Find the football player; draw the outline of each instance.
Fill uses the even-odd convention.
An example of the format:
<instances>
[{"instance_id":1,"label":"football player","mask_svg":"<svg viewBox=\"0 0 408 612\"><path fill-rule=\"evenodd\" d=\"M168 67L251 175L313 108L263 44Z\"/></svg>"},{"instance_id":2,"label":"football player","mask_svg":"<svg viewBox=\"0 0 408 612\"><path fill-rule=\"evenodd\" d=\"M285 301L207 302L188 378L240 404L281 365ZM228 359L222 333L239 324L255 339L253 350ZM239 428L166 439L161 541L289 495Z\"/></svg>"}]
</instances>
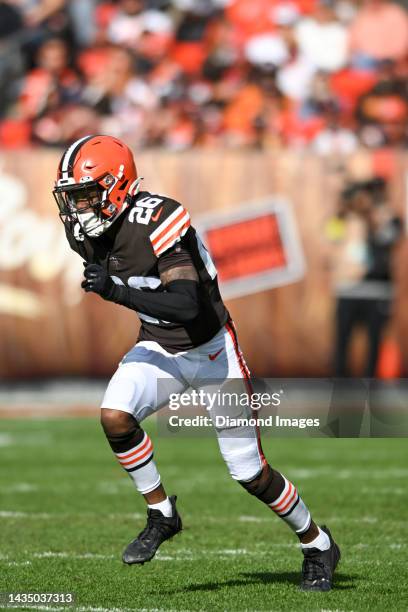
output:
<instances>
[{"instance_id":1,"label":"football player","mask_svg":"<svg viewBox=\"0 0 408 612\"><path fill-rule=\"evenodd\" d=\"M142 323L137 343L123 358L109 383L101 406L101 423L107 439L117 459L147 503L147 525L122 554L126 564L141 564L152 559L160 545L183 529L176 506L176 496L167 496L154 460L152 441L142 427L143 420L166 404L170 393L180 393L189 387L196 388L206 381L240 379L249 385L249 373L239 345L234 325L220 295L216 270L210 256L191 223L189 213L178 201L142 190L132 154L126 145L115 137L94 135L79 139L65 151L59 165L54 194L70 245L84 260L83 291L96 293L102 298L136 311ZM301 589L311 591L327 591L331 589L334 570L340 558L340 552L327 527L316 525L295 486L284 476L269 465L262 451L257 428L248 426L239 428L216 429L220 450L232 478L251 494L270 507L298 535L303 555Z\"/></svg>"}]
</instances>

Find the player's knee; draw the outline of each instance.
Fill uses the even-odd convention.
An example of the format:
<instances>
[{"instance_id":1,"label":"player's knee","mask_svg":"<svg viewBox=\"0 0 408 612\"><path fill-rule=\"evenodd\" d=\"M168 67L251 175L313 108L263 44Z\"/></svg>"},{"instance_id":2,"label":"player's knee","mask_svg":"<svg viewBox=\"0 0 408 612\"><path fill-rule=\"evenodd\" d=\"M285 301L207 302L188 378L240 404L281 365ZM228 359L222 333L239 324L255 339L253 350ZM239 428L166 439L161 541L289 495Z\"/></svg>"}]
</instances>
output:
<instances>
[{"instance_id":1,"label":"player's knee","mask_svg":"<svg viewBox=\"0 0 408 612\"><path fill-rule=\"evenodd\" d=\"M263 502L268 504L278 497L282 490L284 483L282 475L275 470L271 468L269 464L265 464L259 473L253 479L239 482L250 494L255 496Z\"/></svg>"},{"instance_id":2,"label":"player's knee","mask_svg":"<svg viewBox=\"0 0 408 612\"><path fill-rule=\"evenodd\" d=\"M227 466L230 474L233 479L239 481L249 481L256 477L259 473L262 467L261 459L259 453L256 439L249 440L246 438L232 437L228 438L220 436L219 441L220 451Z\"/></svg>"},{"instance_id":3,"label":"player's knee","mask_svg":"<svg viewBox=\"0 0 408 612\"><path fill-rule=\"evenodd\" d=\"M102 409L101 418L101 423L108 441L112 449L116 453L125 452L141 443L145 437L145 433L133 416L123 411L112 410L108 409Z\"/></svg>"},{"instance_id":4,"label":"player's knee","mask_svg":"<svg viewBox=\"0 0 408 612\"><path fill-rule=\"evenodd\" d=\"M113 436L122 434L134 428L137 423L133 416L123 411L103 408L101 410L101 424L107 436Z\"/></svg>"}]
</instances>

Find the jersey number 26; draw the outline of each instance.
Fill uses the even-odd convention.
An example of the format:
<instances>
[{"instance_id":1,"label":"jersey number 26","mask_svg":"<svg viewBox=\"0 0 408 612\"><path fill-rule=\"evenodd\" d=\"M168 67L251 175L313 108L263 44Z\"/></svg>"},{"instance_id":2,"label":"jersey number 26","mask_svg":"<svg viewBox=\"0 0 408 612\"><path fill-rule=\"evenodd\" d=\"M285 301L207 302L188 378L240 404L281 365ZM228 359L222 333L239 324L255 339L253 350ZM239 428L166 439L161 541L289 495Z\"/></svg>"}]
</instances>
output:
<instances>
[{"instance_id":1,"label":"jersey number 26","mask_svg":"<svg viewBox=\"0 0 408 612\"><path fill-rule=\"evenodd\" d=\"M156 197L150 197L148 196L137 201L137 206L132 208L129 214L129 221L133 223L134 222L145 224L148 224L152 216L154 208L160 203L163 202L163 199Z\"/></svg>"}]
</instances>

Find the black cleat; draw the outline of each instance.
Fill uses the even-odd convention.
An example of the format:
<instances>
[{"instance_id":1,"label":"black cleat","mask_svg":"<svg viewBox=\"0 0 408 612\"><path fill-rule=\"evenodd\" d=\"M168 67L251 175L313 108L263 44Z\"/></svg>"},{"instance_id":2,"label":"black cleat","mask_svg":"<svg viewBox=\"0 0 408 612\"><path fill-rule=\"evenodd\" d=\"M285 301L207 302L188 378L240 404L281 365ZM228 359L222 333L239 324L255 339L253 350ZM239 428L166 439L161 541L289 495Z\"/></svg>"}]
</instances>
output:
<instances>
[{"instance_id":1,"label":"black cleat","mask_svg":"<svg viewBox=\"0 0 408 612\"><path fill-rule=\"evenodd\" d=\"M332 538L330 531L326 526L322 525L321 530L325 532L329 537L330 541L330 547L327 551L322 551L316 548L306 548L302 549L304 560L302 566L302 581L300 587L301 591L318 591L322 592L330 591L332 587L333 574L341 556L339 548Z\"/></svg>"},{"instance_id":2,"label":"black cleat","mask_svg":"<svg viewBox=\"0 0 408 612\"><path fill-rule=\"evenodd\" d=\"M164 516L159 510L153 509L148 509L147 514L147 524L144 530L128 545L123 554L122 559L125 564L142 564L151 560L159 547L164 541L171 538L182 530L182 523L181 518L176 509L176 496L169 497L173 510L173 516L168 518Z\"/></svg>"}]
</instances>

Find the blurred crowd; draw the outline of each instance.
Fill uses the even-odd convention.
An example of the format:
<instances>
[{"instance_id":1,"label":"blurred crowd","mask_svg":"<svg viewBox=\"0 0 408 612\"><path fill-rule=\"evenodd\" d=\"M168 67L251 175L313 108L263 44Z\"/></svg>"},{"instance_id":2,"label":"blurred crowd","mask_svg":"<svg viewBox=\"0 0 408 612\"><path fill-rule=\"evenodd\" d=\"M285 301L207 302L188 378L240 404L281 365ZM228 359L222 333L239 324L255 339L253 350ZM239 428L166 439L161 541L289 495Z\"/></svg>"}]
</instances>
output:
<instances>
[{"instance_id":1,"label":"blurred crowd","mask_svg":"<svg viewBox=\"0 0 408 612\"><path fill-rule=\"evenodd\" d=\"M234 146L266 148L285 146L307 148L320 154L351 153L358 147L406 147L408 138L408 14L403 6L384 0L83 0L0 0L0 147L7 148L32 145L62 146L88 133L107 133L121 137L134 147L164 147L175 151L193 147Z\"/></svg>"}]
</instances>

